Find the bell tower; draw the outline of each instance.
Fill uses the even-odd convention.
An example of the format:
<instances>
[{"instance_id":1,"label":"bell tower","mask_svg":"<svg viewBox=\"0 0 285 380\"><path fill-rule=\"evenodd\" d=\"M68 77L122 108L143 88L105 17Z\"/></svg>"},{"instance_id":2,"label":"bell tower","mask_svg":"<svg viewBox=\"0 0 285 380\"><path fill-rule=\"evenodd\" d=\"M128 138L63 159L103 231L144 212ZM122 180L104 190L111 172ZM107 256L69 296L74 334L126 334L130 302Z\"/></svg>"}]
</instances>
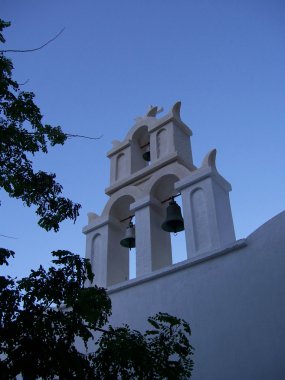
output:
<instances>
[{"instance_id":1,"label":"bell tower","mask_svg":"<svg viewBox=\"0 0 285 380\"><path fill-rule=\"evenodd\" d=\"M160 118L156 115L161 111L152 106L145 116L137 118L135 124L129 131L123 141L113 141L113 148L106 154L110 160L110 185L105 191L109 198L101 215L88 213L88 225L82 230L86 236L86 257L90 258L95 276L95 284L106 287L129 280L129 249L121 243L124 238L135 237L136 277L145 276L159 269L172 265L171 242L169 228L165 228L165 223L173 212L170 208L177 195L182 196L182 208L184 220L177 231L185 228L187 260L212 250L225 248L235 241L235 236L229 198L230 185L217 171L215 162L216 150L209 152L204 159L201 167L197 168L193 163L190 139L193 133L181 119L180 114L181 103L177 102L168 113ZM135 227L130 226L130 220L134 221Z\"/></svg>"}]
</instances>

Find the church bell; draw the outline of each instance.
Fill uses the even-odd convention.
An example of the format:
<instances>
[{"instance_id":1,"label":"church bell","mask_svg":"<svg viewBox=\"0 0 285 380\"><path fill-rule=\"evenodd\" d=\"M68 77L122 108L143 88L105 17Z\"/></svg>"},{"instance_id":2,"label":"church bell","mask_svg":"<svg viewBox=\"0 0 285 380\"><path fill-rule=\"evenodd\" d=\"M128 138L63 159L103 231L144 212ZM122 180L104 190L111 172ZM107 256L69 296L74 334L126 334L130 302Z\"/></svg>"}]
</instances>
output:
<instances>
[{"instance_id":1,"label":"church bell","mask_svg":"<svg viewBox=\"0 0 285 380\"><path fill-rule=\"evenodd\" d=\"M127 228L125 233L125 237L120 241L120 245L122 246L130 249L135 247L135 227L133 223L131 222L130 222Z\"/></svg>"},{"instance_id":2,"label":"church bell","mask_svg":"<svg viewBox=\"0 0 285 380\"><path fill-rule=\"evenodd\" d=\"M147 143L141 146L140 148L144 151L142 155L142 157L145 161L149 162L151 160L150 153L150 144L148 141Z\"/></svg>"},{"instance_id":3,"label":"church bell","mask_svg":"<svg viewBox=\"0 0 285 380\"><path fill-rule=\"evenodd\" d=\"M184 230L184 221L182 215L180 206L173 200L172 198L166 210L166 220L162 223L161 227L164 231L177 233Z\"/></svg>"},{"instance_id":4,"label":"church bell","mask_svg":"<svg viewBox=\"0 0 285 380\"><path fill-rule=\"evenodd\" d=\"M149 162L151 158L150 157L150 151L148 150L144 152L142 156L145 161Z\"/></svg>"}]
</instances>

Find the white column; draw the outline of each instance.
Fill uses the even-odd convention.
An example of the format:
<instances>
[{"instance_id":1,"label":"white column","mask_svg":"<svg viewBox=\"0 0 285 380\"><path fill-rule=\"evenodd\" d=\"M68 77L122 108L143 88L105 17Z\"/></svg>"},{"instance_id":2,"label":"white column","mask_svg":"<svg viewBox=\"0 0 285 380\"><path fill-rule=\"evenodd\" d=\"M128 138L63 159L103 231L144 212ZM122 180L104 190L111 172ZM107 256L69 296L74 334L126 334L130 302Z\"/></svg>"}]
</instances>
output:
<instances>
[{"instance_id":1,"label":"white column","mask_svg":"<svg viewBox=\"0 0 285 380\"><path fill-rule=\"evenodd\" d=\"M135 212L136 230L136 273L137 277L150 273L153 271L172 264L170 235L161 229L161 225L164 219L164 215L163 208L159 202L149 196L148 196L143 199L132 204L131 207L131 211Z\"/></svg>"},{"instance_id":2,"label":"white column","mask_svg":"<svg viewBox=\"0 0 285 380\"><path fill-rule=\"evenodd\" d=\"M225 248L229 244L235 241L235 235L231 211L229 196L229 192L232 186L218 173L214 167L207 166L201 168L191 175L176 183L175 188L182 193L183 210L185 230L187 253L188 258L190 258L208 251Z\"/></svg>"},{"instance_id":3,"label":"white column","mask_svg":"<svg viewBox=\"0 0 285 380\"><path fill-rule=\"evenodd\" d=\"M92 285L96 285L100 287L107 287L107 263L108 241L107 237L108 235L108 225L107 220L86 233L86 257L91 261L92 270L95 275Z\"/></svg>"},{"instance_id":4,"label":"white column","mask_svg":"<svg viewBox=\"0 0 285 380\"><path fill-rule=\"evenodd\" d=\"M110 216L107 218L102 219L100 218L96 219L96 225L92 227L92 229L85 231L86 235L86 256L91 262L93 272L95 276L93 284L102 287L107 287L114 284L125 281L129 279L129 254L128 249L121 246L120 241L124 236L125 230L125 226L117 220Z\"/></svg>"},{"instance_id":5,"label":"white column","mask_svg":"<svg viewBox=\"0 0 285 380\"><path fill-rule=\"evenodd\" d=\"M107 286L108 286L125 281L129 279L129 252L128 248L122 247L120 244L121 239L125 236L125 225L114 219L109 217L108 229L108 233L107 240L108 238L107 257Z\"/></svg>"}]
</instances>

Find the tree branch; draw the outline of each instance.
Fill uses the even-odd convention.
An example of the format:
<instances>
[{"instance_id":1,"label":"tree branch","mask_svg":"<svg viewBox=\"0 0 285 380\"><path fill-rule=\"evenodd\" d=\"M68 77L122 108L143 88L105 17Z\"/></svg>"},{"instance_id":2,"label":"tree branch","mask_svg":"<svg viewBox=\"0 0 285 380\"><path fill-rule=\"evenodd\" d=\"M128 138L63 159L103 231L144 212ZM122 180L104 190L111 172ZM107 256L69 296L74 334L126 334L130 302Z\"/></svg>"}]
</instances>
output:
<instances>
[{"instance_id":1,"label":"tree branch","mask_svg":"<svg viewBox=\"0 0 285 380\"><path fill-rule=\"evenodd\" d=\"M98 327L93 330L101 332L103 333L112 334L116 335L116 334L115 330L114 332L100 328L98 328Z\"/></svg>"},{"instance_id":2,"label":"tree branch","mask_svg":"<svg viewBox=\"0 0 285 380\"><path fill-rule=\"evenodd\" d=\"M68 138L72 138L75 137L88 139L95 140L101 139L104 136L102 135L98 137L91 137L82 135L72 134L66 133L66 135Z\"/></svg>"},{"instance_id":3,"label":"tree branch","mask_svg":"<svg viewBox=\"0 0 285 380\"><path fill-rule=\"evenodd\" d=\"M2 237L13 239L18 239L18 238L6 235L2 234L0 234L1 238Z\"/></svg>"},{"instance_id":4,"label":"tree branch","mask_svg":"<svg viewBox=\"0 0 285 380\"><path fill-rule=\"evenodd\" d=\"M71 134L62 132L68 137L66 138L83 138L93 140L98 140L102 138L104 136L102 135L98 136L100 137L92 137L83 135ZM33 132L23 132L27 135L34 135L37 133Z\"/></svg>"},{"instance_id":5,"label":"tree branch","mask_svg":"<svg viewBox=\"0 0 285 380\"><path fill-rule=\"evenodd\" d=\"M14 49L0 50L0 53L14 52L18 52L22 53L31 52L39 50L43 48L55 40L62 34L65 29L66 28L62 28L58 34L39 47L31 49L26 49L22 50Z\"/></svg>"},{"instance_id":6,"label":"tree branch","mask_svg":"<svg viewBox=\"0 0 285 380\"><path fill-rule=\"evenodd\" d=\"M26 81L22 83L18 83L19 86L23 86L29 82L29 79L26 80Z\"/></svg>"}]
</instances>

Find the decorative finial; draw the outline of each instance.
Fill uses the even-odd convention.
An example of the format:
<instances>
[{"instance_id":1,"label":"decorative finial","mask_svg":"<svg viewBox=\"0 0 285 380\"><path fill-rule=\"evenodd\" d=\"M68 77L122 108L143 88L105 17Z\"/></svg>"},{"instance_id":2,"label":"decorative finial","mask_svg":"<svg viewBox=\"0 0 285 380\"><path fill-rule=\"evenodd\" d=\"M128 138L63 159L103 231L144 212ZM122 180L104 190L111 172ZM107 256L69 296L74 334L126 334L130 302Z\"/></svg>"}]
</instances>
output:
<instances>
[{"instance_id":1,"label":"decorative finial","mask_svg":"<svg viewBox=\"0 0 285 380\"><path fill-rule=\"evenodd\" d=\"M212 149L204 158L202 163L202 167L210 167L216 170L216 149Z\"/></svg>"},{"instance_id":2,"label":"decorative finial","mask_svg":"<svg viewBox=\"0 0 285 380\"><path fill-rule=\"evenodd\" d=\"M147 117L156 117L157 114L162 112L163 111L163 107L158 108L158 106L149 105L149 109L146 114L147 115L136 117L135 120L137 122L139 122L143 119Z\"/></svg>"},{"instance_id":3,"label":"decorative finial","mask_svg":"<svg viewBox=\"0 0 285 380\"><path fill-rule=\"evenodd\" d=\"M88 224L92 223L97 217L98 219L98 215L97 214L93 212L89 212L88 214L87 212L88 220Z\"/></svg>"},{"instance_id":4,"label":"decorative finial","mask_svg":"<svg viewBox=\"0 0 285 380\"><path fill-rule=\"evenodd\" d=\"M157 114L162 112L163 111L163 107L158 108L158 106L154 106L150 105L149 108L149 110L146 115L148 117L156 117Z\"/></svg>"}]
</instances>

